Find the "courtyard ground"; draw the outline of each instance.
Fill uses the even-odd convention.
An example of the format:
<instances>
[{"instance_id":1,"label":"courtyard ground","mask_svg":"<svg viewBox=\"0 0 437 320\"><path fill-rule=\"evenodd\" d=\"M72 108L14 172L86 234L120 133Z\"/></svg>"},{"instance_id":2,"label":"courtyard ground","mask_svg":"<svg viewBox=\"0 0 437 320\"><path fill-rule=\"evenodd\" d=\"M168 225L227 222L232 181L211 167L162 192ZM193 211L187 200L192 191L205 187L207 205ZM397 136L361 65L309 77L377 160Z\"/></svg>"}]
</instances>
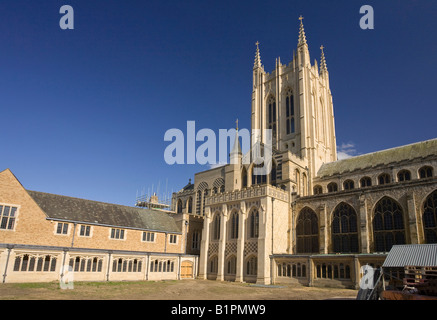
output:
<instances>
[{"instance_id":1,"label":"courtyard ground","mask_svg":"<svg viewBox=\"0 0 437 320\"><path fill-rule=\"evenodd\" d=\"M222 282L203 280L174 280L172 281L105 282L74 282L74 289L61 289L59 282L43 283L12 283L0 284L0 300L316 300L343 299L348 300L357 298L357 290L346 289L324 288L307 287L295 284L291 285L263 286L257 286L252 284L228 282Z\"/></svg>"}]
</instances>

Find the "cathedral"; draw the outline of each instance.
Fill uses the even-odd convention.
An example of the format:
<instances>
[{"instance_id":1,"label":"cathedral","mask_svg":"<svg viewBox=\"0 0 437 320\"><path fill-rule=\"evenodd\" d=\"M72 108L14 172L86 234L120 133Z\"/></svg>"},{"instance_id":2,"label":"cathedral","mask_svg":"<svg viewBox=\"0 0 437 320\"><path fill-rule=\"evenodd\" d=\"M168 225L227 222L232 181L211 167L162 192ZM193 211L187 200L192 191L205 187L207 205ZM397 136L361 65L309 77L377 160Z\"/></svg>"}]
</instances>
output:
<instances>
[{"instance_id":1,"label":"cathedral","mask_svg":"<svg viewBox=\"0 0 437 320\"><path fill-rule=\"evenodd\" d=\"M263 131L270 128L272 135L272 160L270 173L266 175L255 175L253 161L246 161L252 154L242 154L237 136L227 165L197 173L183 189L173 195L173 208L177 213L188 215L187 253L199 255L198 278L222 281L250 282L259 284L296 283L311 286L329 286L358 288L361 276L360 272L362 265L381 266L393 245L437 243L437 139L425 141L341 160L337 158L334 112L327 65L322 45L320 63L311 64L309 49L301 16L297 49L290 64L283 64L277 59L274 71L266 72L262 64L259 43L257 43L253 71L253 89L251 99L251 129L260 131L261 144L265 144Z\"/></svg>"},{"instance_id":2,"label":"cathedral","mask_svg":"<svg viewBox=\"0 0 437 320\"><path fill-rule=\"evenodd\" d=\"M320 62L312 63L301 17L297 49L290 64L282 64L279 58L273 71L267 73L262 65L260 49L257 42L253 70L253 89L251 99L251 146L260 146L258 155L250 150L244 155L237 134L229 156L229 164L198 173L178 192L172 194L171 210L165 210L153 197L132 207L27 190L9 169L0 171L0 266L3 283L14 282L71 281L101 281L205 279L211 280L256 283L260 285L298 283L307 286L358 288L364 266L381 267L393 245L437 243L437 139L430 140L339 160L337 156L333 101L330 86L328 69L322 45ZM272 158L264 157L270 169L261 175L257 169L266 165L255 160L271 151ZM391 277L398 279L402 270L392 269Z\"/></svg>"}]
</instances>

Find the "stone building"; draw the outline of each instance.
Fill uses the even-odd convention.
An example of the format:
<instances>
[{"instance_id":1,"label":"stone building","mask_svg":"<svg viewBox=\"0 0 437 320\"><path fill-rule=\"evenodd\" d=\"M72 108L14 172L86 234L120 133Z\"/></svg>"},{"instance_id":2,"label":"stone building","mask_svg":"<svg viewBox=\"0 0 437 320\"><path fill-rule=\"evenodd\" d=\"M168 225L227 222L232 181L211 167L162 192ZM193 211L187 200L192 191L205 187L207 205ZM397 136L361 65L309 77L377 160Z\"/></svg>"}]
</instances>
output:
<instances>
[{"instance_id":1,"label":"stone building","mask_svg":"<svg viewBox=\"0 0 437 320\"><path fill-rule=\"evenodd\" d=\"M192 247L198 247L201 229L199 268L199 277L203 279L255 282L262 284L297 282L307 285L355 287L359 286L361 266L368 264L376 267L381 265L393 244L424 243L437 243L437 139L373 153L338 161L337 157L333 101L330 89L328 69L322 45L320 63L311 64L309 50L301 17L297 49L290 64L283 64L277 59L275 69L269 73L264 70L258 42L254 61L251 124L252 130L272 129L272 169L269 175L254 175L254 161L245 161L252 153L242 155L237 138L230 156L230 164L195 174L194 181L173 196L173 204L178 212L190 215L190 221L195 218L195 227L187 233L188 242L192 241ZM260 134L261 144L267 143Z\"/></svg>"},{"instance_id":2,"label":"stone building","mask_svg":"<svg viewBox=\"0 0 437 320\"><path fill-rule=\"evenodd\" d=\"M2 282L31 282L58 281L68 279L76 281L162 280L167 279L193 278L197 272L197 256L184 254L186 237L185 216L176 217L169 212L124 206L26 190L10 170L0 171L0 267L3 277Z\"/></svg>"}]
</instances>

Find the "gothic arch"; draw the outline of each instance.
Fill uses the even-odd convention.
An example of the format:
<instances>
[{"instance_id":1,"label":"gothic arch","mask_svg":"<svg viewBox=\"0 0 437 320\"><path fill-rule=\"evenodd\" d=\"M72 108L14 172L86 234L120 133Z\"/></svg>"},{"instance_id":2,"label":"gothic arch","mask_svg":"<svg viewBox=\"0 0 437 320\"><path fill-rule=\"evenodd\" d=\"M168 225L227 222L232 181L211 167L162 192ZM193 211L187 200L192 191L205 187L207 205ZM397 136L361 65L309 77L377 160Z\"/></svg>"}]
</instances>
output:
<instances>
[{"instance_id":1,"label":"gothic arch","mask_svg":"<svg viewBox=\"0 0 437 320\"><path fill-rule=\"evenodd\" d=\"M249 255L245 260L244 265L244 275L247 276L257 276L258 266L258 258L256 255L252 254L253 255Z\"/></svg>"},{"instance_id":2,"label":"gothic arch","mask_svg":"<svg viewBox=\"0 0 437 320\"><path fill-rule=\"evenodd\" d=\"M229 215L228 224L227 230L228 228L228 239L233 240L234 240L238 239L239 235L239 225L241 222L239 211L236 209L232 210Z\"/></svg>"},{"instance_id":3,"label":"gothic arch","mask_svg":"<svg viewBox=\"0 0 437 320\"><path fill-rule=\"evenodd\" d=\"M189 213L193 213L193 197L191 196L187 199L186 204L188 214Z\"/></svg>"},{"instance_id":4,"label":"gothic arch","mask_svg":"<svg viewBox=\"0 0 437 320\"><path fill-rule=\"evenodd\" d=\"M226 258L225 261L225 274L228 275L236 275L237 258L236 258L235 254L232 254Z\"/></svg>"},{"instance_id":5,"label":"gothic arch","mask_svg":"<svg viewBox=\"0 0 437 320\"><path fill-rule=\"evenodd\" d=\"M215 179L214 183L213 181L213 186L215 189L216 187L219 192L223 192L224 191L223 189L225 185L225 183L224 179L220 177L220 178Z\"/></svg>"},{"instance_id":6,"label":"gothic arch","mask_svg":"<svg viewBox=\"0 0 437 320\"><path fill-rule=\"evenodd\" d=\"M246 220L247 225L246 226L246 231L247 229L246 235L248 239L254 239L259 237L260 217L260 210L257 206L252 206L252 208L248 211L249 213Z\"/></svg>"},{"instance_id":7,"label":"gothic arch","mask_svg":"<svg viewBox=\"0 0 437 320\"><path fill-rule=\"evenodd\" d=\"M197 190L198 190L202 191L208 188L208 183L204 182L202 182L198 185Z\"/></svg>"},{"instance_id":8,"label":"gothic arch","mask_svg":"<svg viewBox=\"0 0 437 320\"><path fill-rule=\"evenodd\" d=\"M296 253L319 253L319 218L314 210L307 206L302 209L297 217L296 226Z\"/></svg>"},{"instance_id":9,"label":"gothic arch","mask_svg":"<svg viewBox=\"0 0 437 320\"><path fill-rule=\"evenodd\" d=\"M331 214L331 233L332 251L335 253L358 253L359 251L358 217L357 213L354 207L347 203L342 201L334 209Z\"/></svg>"},{"instance_id":10,"label":"gothic arch","mask_svg":"<svg viewBox=\"0 0 437 320\"><path fill-rule=\"evenodd\" d=\"M207 273L209 275L211 275L212 276L207 278L211 279L215 279L217 277L218 269L218 255L215 254L208 258Z\"/></svg>"},{"instance_id":11,"label":"gothic arch","mask_svg":"<svg viewBox=\"0 0 437 320\"><path fill-rule=\"evenodd\" d=\"M212 217L211 224L211 228L210 230L211 234L211 238L213 241L216 240L220 240L221 222L222 224L221 213L217 211L216 211Z\"/></svg>"},{"instance_id":12,"label":"gothic arch","mask_svg":"<svg viewBox=\"0 0 437 320\"><path fill-rule=\"evenodd\" d=\"M399 203L399 202L392 198L384 195L375 205L372 211L372 224L373 232L374 252L388 252L393 245L406 244L406 233L404 212L406 212Z\"/></svg>"},{"instance_id":13,"label":"gothic arch","mask_svg":"<svg viewBox=\"0 0 437 320\"><path fill-rule=\"evenodd\" d=\"M431 166L425 165L418 169L417 174L418 178L420 179L424 179L428 178L433 177L433 167Z\"/></svg>"},{"instance_id":14,"label":"gothic arch","mask_svg":"<svg viewBox=\"0 0 437 320\"><path fill-rule=\"evenodd\" d=\"M182 213L183 209L183 207L182 200L180 199L178 199L177 204L176 212L178 213Z\"/></svg>"},{"instance_id":15,"label":"gothic arch","mask_svg":"<svg viewBox=\"0 0 437 320\"><path fill-rule=\"evenodd\" d=\"M241 174L242 188L247 188L248 186L248 171L245 166L243 166Z\"/></svg>"},{"instance_id":16,"label":"gothic arch","mask_svg":"<svg viewBox=\"0 0 437 320\"><path fill-rule=\"evenodd\" d=\"M425 240L425 243L437 243L437 190L434 190L427 195L424 200L421 207L422 209L422 218L423 232Z\"/></svg>"}]
</instances>

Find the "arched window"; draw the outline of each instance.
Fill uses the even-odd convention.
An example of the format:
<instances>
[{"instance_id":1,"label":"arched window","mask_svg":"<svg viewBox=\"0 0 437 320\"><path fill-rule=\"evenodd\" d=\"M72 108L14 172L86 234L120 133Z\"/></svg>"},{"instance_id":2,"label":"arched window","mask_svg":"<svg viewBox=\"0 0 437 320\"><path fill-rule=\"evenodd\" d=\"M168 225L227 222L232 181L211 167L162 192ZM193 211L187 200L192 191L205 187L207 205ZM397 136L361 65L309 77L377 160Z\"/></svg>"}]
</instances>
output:
<instances>
[{"instance_id":1,"label":"arched window","mask_svg":"<svg viewBox=\"0 0 437 320\"><path fill-rule=\"evenodd\" d=\"M192 249L193 249L197 250L200 249L200 232L196 230L195 230L192 235Z\"/></svg>"},{"instance_id":2,"label":"arched window","mask_svg":"<svg viewBox=\"0 0 437 320\"><path fill-rule=\"evenodd\" d=\"M201 214L201 207L202 191L200 190L197 191L196 204L196 214L199 215Z\"/></svg>"},{"instance_id":3,"label":"arched window","mask_svg":"<svg viewBox=\"0 0 437 320\"><path fill-rule=\"evenodd\" d=\"M433 168L429 166L425 166L419 169L419 177L420 179L429 178L433 176Z\"/></svg>"},{"instance_id":4,"label":"arched window","mask_svg":"<svg viewBox=\"0 0 437 320\"><path fill-rule=\"evenodd\" d=\"M266 176L267 175L258 175L255 169L258 168L262 168L264 167L264 163L258 165L256 164L254 164L252 168L252 185L255 185L266 184L267 181Z\"/></svg>"},{"instance_id":5,"label":"arched window","mask_svg":"<svg viewBox=\"0 0 437 320\"><path fill-rule=\"evenodd\" d=\"M193 198L190 196L188 199L187 203L188 213L193 213L192 210Z\"/></svg>"},{"instance_id":6,"label":"arched window","mask_svg":"<svg viewBox=\"0 0 437 320\"><path fill-rule=\"evenodd\" d=\"M217 273L218 271L218 258L219 257L215 256L211 258L209 264L209 269L210 273Z\"/></svg>"},{"instance_id":7,"label":"arched window","mask_svg":"<svg viewBox=\"0 0 437 320\"><path fill-rule=\"evenodd\" d=\"M249 237L252 238L258 238L259 234L259 211L256 209L255 209L250 213L249 218Z\"/></svg>"},{"instance_id":8,"label":"arched window","mask_svg":"<svg viewBox=\"0 0 437 320\"><path fill-rule=\"evenodd\" d=\"M390 175L386 173L385 173L378 175L378 179L379 185L382 185L390 183Z\"/></svg>"},{"instance_id":9,"label":"arched window","mask_svg":"<svg viewBox=\"0 0 437 320\"><path fill-rule=\"evenodd\" d=\"M228 259L227 264L227 269L226 267L227 274L234 275L236 274L236 257L234 256L232 256Z\"/></svg>"},{"instance_id":10,"label":"arched window","mask_svg":"<svg viewBox=\"0 0 437 320\"><path fill-rule=\"evenodd\" d=\"M343 189L346 190L350 190L354 189L354 181L350 180L345 180L347 181L344 181L343 185Z\"/></svg>"},{"instance_id":11,"label":"arched window","mask_svg":"<svg viewBox=\"0 0 437 320\"><path fill-rule=\"evenodd\" d=\"M321 186L320 185L316 185L314 188L314 195L318 195L323 193L323 190Z\"/></svg>"},{"instance_id":12,"label":"arched window","mask_svg":"<svg viewBox=\"0 0 437 320\"><path fill-rule=\"evenodd\" d=\"M329 183L327 187L328 191L328 193L336 192L338 191L338 187L337 183L333 182Z\"/></svg>"},{"instance_id":13,"label":"arched window","mask_svg":"<svg viewBox=\"0 0 437 320\"><path fill-rule=\"evenodd\" d=\"M253 256L249 258L246 263L246 274L249 275L257 275L257 257Z\"/></svg>"},{"instance_id":14,"label":"arched window","mask_svg":"<svg viewBox=\"0 0 437 320\"><path fill-rule=\"evenodd\" d=\"M182 201L180 198L177 203L177 213L182 213Z\"/></svg>"},{"instance_id":15,"label":"arched window","mask_svg":"<svg viewBox=\"0 0 437 320\"><path fill-rule=\"evenodd\" d=\"M205 215L205 203L206 197L207 197L209 193L208 189L205 189L203 192L203 196L202 211L202 215Z\"/></svg>"},{"instance_id":16,"label":"arched window","mask_svg":"<svg viewBox=\"0 0 437 320\"><path fill-rule=\"evenodd\" d=\"M242 173L242 188L246 188L247 186L248 181L247 180L247 169L244 167L243 166Z\"/></svg>"},{"instance_id":17,"label":"arched window","mask_svg":"<svg viewBox=\"0 0 437 320\"><path fill-rule=\"evenodd\" d=\"M286 98L286 132L287 134L294 133L295 131L295 117L294 102L294 98L292 93L290 89L287 93Z\"/></svg>"},{"instance_id":18,"label":"arched window","mask_svg":"<svg viewBox=\"0 0 437 320\"><path fill-rule=\"evenodd\" d=\"M297 253L319 253L319 239L318 219L316 213L312 210L307 207L302 209L299 215L297 222L296 232L297 240Z\"/></svg>"},{"instance_id":19,"label":"arched window","mask_svg":"<svg viewBox=\"0 0 437 320\"><path fill-rule=\"evenodd\" d=\"M297 168L295 171L296 190L296 191L299 196L301 188L300 187L300 172Z\"/></svg>"},{"instance_id":20,"label":"arched window","mask_svg":"<svg viewBox=\"0 0 437 320\"><path fill-rule=\"evenodd\" d=\"M307 196L308 184L307 177L305 173L303 173L302 176L302 194L303 196Z\"/></svg>"},{"instance_id":21,"label":"arched window","mask_svg":"<svg viewBox=\"0 0 437 320\"><path fill-rule=\"evenodd\" d=\"M369 177L363 177L360 181L360 186L361 188L370 187L372 184L371 178Z\"/></svg>"},{"instance_id":22,"label":"arched window","mask_svg":"<svg viewBox=\"0 0 437 320\"><path fill-rule=\"evenodd\" d=\"M397 177L398 175L398 181L401 182L406 181L410 181L411 179L411 175L410 171L406 170L401 170L400 172L399 170Z\"/></svg>"},{"instance_id":23,"label":"arched window","mask_svg":"<svg viewBox=\"0 0 437 320\"><path fill-rule=\"evenodd\" d=\"M224 188L225 182L223 178L217 178L213 183L214 194L220 193L224 192Z\"/></svg>"},{"instance_id":24,"label":"arched window","mask_svg":"<svg viewBox=\"0 0 437 320\"><path fill-rule=\"evenodd\" d=\"M272 130L272 139L275 139L276 137L277 130L276 113L276 101L274 97L272 96L271 96L268 101L268 128Z\"/></svg>"},{"instance_id":25,"label":"arched window","mask_svg":"<svg viewBox=\"0 0 437 320\"><path fill-rule=\"evenodd\" d=\"M231 221L230 236L231 239L238 239L239 220L239 216L238 212L234 212L231 217Z\"/></svg>"},{"instance_id":26,"label":"arched window","mask_svg":"<svg viewBox=\"0 0 437 320\"><path fill-rule=\"evenodd\" d=\"M426 243L437 243L437 189L425 199L423 210L424 208L423 215L423 222L425 238Z\"/></svg>"},{"instance_id":27,"label":"arched window","mask_svg":"<svg viewBox=\"0 0 437 320\"><path fill-rule=\"evenodd\" d=\"M213 223L213 240L219 240L220 238L220 224L221 222L220 215L221 214L217 213L214 218Z\"/></svg>"},{"instance_id":28,"label":"arched window","mask_svg":"<svg viewBox=\"0 0 437 320\"><path fill-rule=\"evenodd\" d=\"M392 199L387 197L384 197L376 204L373 219L374 247L376 252L388 252L393 245L405 244L405 230L403 218L403 213L402 209L398 203Z\"/></svg>"},{"instance_id":29,"label":"arched window","mask_svg":"<svg viewBox=\"0 0 437 320\"><path fill-rule=\"evenodd\" d=\"M276 186L277 176L277 166L275 161L272 161L272 166L270 175L271 179L270 184L274 186Z\"/></svg>"},{"instance_id":30,"label":"arched window","mask_svg":"<svg viewBox=\"0 0 437 320\"><path fill-rule=\"evenodd\" d=\"M333 213L332 218L332 235L333 251L336 253L355 253L359 252L358 241L357 218L356 212L349 204L342 202L336 208Z\"/></svg>"}]
</instances>

